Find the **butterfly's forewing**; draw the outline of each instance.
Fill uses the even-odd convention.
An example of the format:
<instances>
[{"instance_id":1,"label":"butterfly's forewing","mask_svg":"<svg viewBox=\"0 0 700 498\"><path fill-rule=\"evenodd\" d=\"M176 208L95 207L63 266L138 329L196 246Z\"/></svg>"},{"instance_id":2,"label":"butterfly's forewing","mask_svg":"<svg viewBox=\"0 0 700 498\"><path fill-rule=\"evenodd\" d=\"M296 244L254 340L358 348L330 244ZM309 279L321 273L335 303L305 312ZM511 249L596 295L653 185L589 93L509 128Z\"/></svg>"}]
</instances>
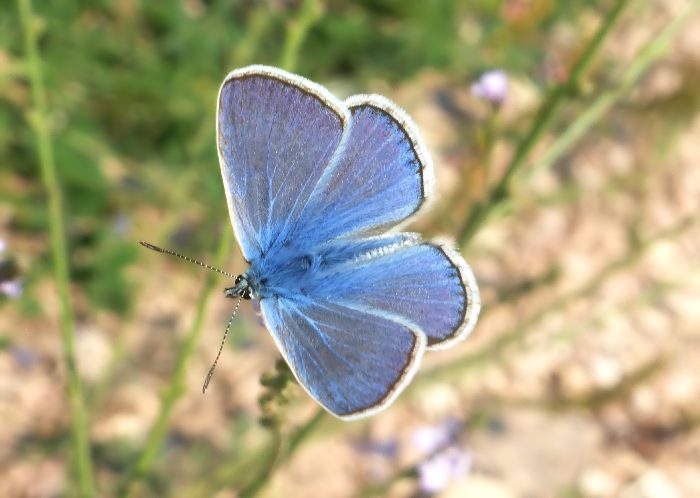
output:
<instances>
[{"instance_id":1,"label":"butterfly's forewing","mask_svg":"<svg viewBox=\"0 0 700 498\"><path fill-rule=\"evenodd\" d=\"M249 261L264 253L277 241L284 239L306 205L311 194L339 145L349 116L348 110L324 88L300 77L272 68L261 66L251 66L230 73L220 88L217 111L217 141L222 175L230 214L238 240L245 258Z\"/></svg>"},{"instance_id":2,"label":"butterfly's forewing","mask_svg":"<svg viewBox=\"0 0 700 498\"><path fill-rule=\"evenodd\" d=\"M328 168L315 190L297 225L294 237L309 244L322 242L338 237L378 231L391 227L413 215L423 206L431 192L434 180L432 166L418 134L409 117L395 105L383 97L361 95L349 98L345 103L350 110L352 117L342 151Z\"/></svg>"},{"instance_id":3,"label":"butterfly's forewing","mask_svg":"<svg viewBox=\"0 0 700 498\"><path fill-rule=\"evenodd\" d=\"M323 300L269 298L261 301L265 323L301 385L323 406L338 417L349 419L370 415L388 405L410 381L425 348L425 336L405 325L368 312L335 302L332 298Z\"/></svg>"}]
</instances>

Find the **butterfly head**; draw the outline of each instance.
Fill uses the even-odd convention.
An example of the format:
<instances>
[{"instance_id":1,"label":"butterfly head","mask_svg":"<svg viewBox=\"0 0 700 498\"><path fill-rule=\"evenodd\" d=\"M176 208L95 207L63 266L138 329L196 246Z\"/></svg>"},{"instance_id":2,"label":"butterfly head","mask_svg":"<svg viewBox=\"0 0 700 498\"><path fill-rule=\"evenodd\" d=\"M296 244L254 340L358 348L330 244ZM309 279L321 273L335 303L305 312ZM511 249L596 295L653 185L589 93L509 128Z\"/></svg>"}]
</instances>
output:
<instances>
[{"instance_id":1,"label":"butterfly head","mask_svg":"<svg viewBox=\"0 0 700 498\"><path fill-rule=\"evenodd\" d=\"M236 277L233 287L225 288L224 293L226 297L234 298L239 297L243 299L250 300L252 297L253 292L253 288L246 274L241 274Z\"/></svg>"}]
</instances>

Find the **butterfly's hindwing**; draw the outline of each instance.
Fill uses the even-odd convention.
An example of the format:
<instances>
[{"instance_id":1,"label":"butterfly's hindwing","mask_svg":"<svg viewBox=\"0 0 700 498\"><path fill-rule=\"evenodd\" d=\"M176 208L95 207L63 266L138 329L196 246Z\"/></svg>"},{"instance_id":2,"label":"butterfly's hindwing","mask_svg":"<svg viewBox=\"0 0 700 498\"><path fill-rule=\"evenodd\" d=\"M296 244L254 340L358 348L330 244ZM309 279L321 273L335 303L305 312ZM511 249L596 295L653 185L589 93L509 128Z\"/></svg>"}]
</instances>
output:
<instances>
[{"instance_id":1,"label":"butterfly's hindwing","mask_svg":"<svg viewBox=\"0 0 700 498\"><path fill-rule=\"evenodd\" d=\"M309 295L319 300L328 295L356 307L361 307L413 324L427 336L429 349L442 349L464 338L472 331L480 309L479 293L471 270L460 254L446 241L421 242L416 234L397 233L361 240L343 240L328 244L322 254L323 259L341 249L346 258L335 258L336 264L324 267L307 287Z\"/></svg>"},{"instance_id":2,"label":"butterfly's hindwing","mask_svg":"<svg viewBox=\"0 0 700 498\"><path fill-rule=\"evenodd\" d=\"M298 381L321 405L340 418L351 419L372 414L389 404L410 381L425 349L425 336L399 323L335 302L332 298L323 301L271 298L260 301L265 323Z\"/></svg>"}]
</instances>

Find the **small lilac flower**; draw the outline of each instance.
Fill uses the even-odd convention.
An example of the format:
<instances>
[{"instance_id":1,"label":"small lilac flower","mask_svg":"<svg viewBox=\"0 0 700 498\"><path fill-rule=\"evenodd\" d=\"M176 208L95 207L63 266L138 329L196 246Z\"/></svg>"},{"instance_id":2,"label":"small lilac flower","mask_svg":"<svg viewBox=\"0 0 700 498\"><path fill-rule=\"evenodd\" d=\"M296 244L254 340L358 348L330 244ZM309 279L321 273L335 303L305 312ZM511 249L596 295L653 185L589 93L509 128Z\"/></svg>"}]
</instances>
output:
<instances>
[{"instance_id":1,"label":"small lilac flower","mask_svg":"<svg viewBox=\"0 0 700 498\"><path fill-rule=\"evenodd\" d=\"M6 251L7 245L5 240L0 238L0 254L4 253Z\"/></svg>"},{"instance_id":2,"label":"small lilac flower","mask_svg":"<svg viewBox=\"0 0 700 498\"><path fill-rule=\"evenodd\" d=\"M424 454L431 454L438 450L446 447L455 441L459 433L460 425L458 421L454 419L449 419L440 425L434 426L424 426L416 430L412 435L412 442L417 449Z\"/></svg>"},{"instance_id":3,"label":"small lilac flower","mask_svg":"<svg viewBox=\"0 0 700 498\"><path fill-rule=\"evenodd\" d=\"M119 235L124 235L128 233L131 227L131 221L129 217L125 214L119 214L113 219L111 228L113 232Z\"/></svg>"},{"instance_id":4,"label":"small lilac flower","mask_svg":"<svg viewBox=\"0 0 700 498\"><path fill-rule=\"evenodd\" d=\"M32 350L28 348L24 347L16 346L11 349L12 356L16 362L21 368L25 369L29 369L33 364L39 360L39 356Z\"/></svg>"},{"instance_id":5,"label":"small lilac flower","mask_svg":"<svg viewBox=\"0 0 700 498\"><path fill-rule=\"evenodd\" d=\"M484 73L475 81L471 84L470 89L473 96L490 102L498 106L502 105L507 96L508 86L508 77L504 70L494 69Z\"/></svg>"},{"instance_id":6,"label":"small lilac flower","mask_svg":"<svg viewBox=\"0 0 700 498\"><path fill-rule=\"evenodd\" d=\"M473 461L472 456L466 451L456 445L453 445L437 453L417 466L417 470L419 481L419 487L422 492L428 494L434 494L443 490L453 481L467 474L471 470Z\"/></svg>"},{"instance_id":7,"label":"small lilac flower","mask_svg":"<svg viewBox=\"0 0 700 498\"><path fill-rule=\"evenodd\" d=\"M23 287L22 282L19 278L15 280L11 280L0 282L0 294L2 294L9 298L15 299L20 297L22 293Z\"/></svg>"}]
</instances>

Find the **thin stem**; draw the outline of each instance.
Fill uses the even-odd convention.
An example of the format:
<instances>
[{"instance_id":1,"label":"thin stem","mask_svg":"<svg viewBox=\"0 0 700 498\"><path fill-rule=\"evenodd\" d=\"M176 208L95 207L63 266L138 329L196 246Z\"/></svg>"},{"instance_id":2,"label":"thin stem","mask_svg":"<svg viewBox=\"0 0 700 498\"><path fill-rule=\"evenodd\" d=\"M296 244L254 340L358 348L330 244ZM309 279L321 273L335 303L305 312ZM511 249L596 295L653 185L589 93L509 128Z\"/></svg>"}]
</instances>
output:
<instances>
[{"instance_id":1,"label":"thin stem","mask_svg":"<svg viewBox=\"0 0 700 498\"><path fill-rule=\"evenodd\" d=\"M660 241L678 236L699 223L700 218L691 215L682 219L677 223L636 244L623 256L610 262L577 289L557 297L548 305L522 321L515 327L500 335L492 340L482 348L468 355L424 373L415 381L413 387L441 378L453 378L467 370L492 361L503 354L512 346L523 343L529 331L534 330L536 325L553 312L560 310L583 297L589 295L601 286L612 275L635 264L640 258L651 246Z\"/></svg>"},{"instance_id":2,"label":"thin stem","mask_svg":"<svg viewBox=\"0 0 700 498\"><path fill-rule=\"evenodd\" d=\"M612 275L629 267L638 261L645 252L656 243L661 241L679 236L698 225L700 218L688 216L670 227L662 230L642 241L623 256L610 262L579 288L555 299L547 306L537 312L518 326L496 338L479 350L467 356L423 373L414 380L409 391L439 379L456 377L466 371L492 361L496 356L504 354L511 346L522 342L530 331L548 315L559 310L578 299L595 291ZM289 438L289 447L280 455L277 442L272 442L255 451L243 462L238 461L218 469L214 475L206 478L205 482L214 484L206 488L208 493L199 492L204 488L198 488L194 495L212 495L223 486L241 481L252 469L259 469L262 461L263 466L278 465L288 460L296 449L304 443L323 426L327 435L335 434L344 426L338 423L334 426L320 423L324 420L325 411L319 409L315 416ZM272 474L263 468L250 485L243 488L249 494L252 487L256 492L263 488L258 481L265 480Z\"/></svg>"},{"instance_id":3,"label":"thin stem","mask_svg":"<svg viewBox=\"0 0 700 498\"><path fill-rule=\"evenodd\" d=\"M656 61L667 49L677 33L693 15L700 11L700 2L688 3L686 8L640 51L632 62L621 75L619 84L615 87L601 92L597 96L565 131L555 139L541 158L535 161L528 170L527 176L529 177L540 171L549 167L562 156L591 129L622 95L626 93L652 63Z\"/></svg>"},{"instance_id":4,"label":"thin stem","mask_svg":"<svg viewBox=\"0 0 700 498\"><path fill-rule=\"evenodd\" d=\"M322 422L329 420L324 409L319 408L313 416L303 425L299 427L286 437L286 445L281 441L279 432L273 432L273 437L258 448L246 452L245 458L239 458L238 452L229 457L206 474L200 477L199 482L185 491L182 496L213 496L224 487L233 485L240 489L239 496L245 496L249 498L260 492L271 476L276 467L288 461L299 447L306 443L312 437L318 434L321 427L327 428L328 424Z\"/></svg>"},{"instance_id":5,"label":"thin stem","mask_svg":"<svg viewBox=\"0 0 700 498\"><path fill-rule=\"evenodd\" d=\"M270 15L270 8L268 3L258 3L246 21L246 35L233 49L233 55L232 59L235 65L241 67L251 63L256 57L256 52L262 44L261 41L265 36L270 27L272 18Z\"/></svg>"},{"instance_id":6,"label":"thin stem","mask_svg":"<svg viewBox=\"0 0 700 498\"><path fill-rule=\"evenodd\" d=\"M95 492L90 447L87 416L82 385L76 365L74 331L75 323L70 294L70 282L62 208L62 195L56 170L50 133L46 98L40 57L37 45L36 23L34 23L31 0L18 0L19 15L24 35L24 42L28 66L30 85L35 109L30 121L36 136L42 178L48 201L48 211L50 240L55 281L59 298L60 312L59 322L62 338L64 362L66 367L68 382L68 392L71 414L71 424L79 493L84 497L94 496Z\"/></svg>"},{"instance_id":7,"label":"thin stem","mask_svg":"<svg viewBox=\"0 0 700 498\"><path fill-rule=\"evenodd\" d=\"M516 172L524 165L530 153L543 134L547 130L565 99L578 89L582 75L588 68L613 26L619 18L629 0L618 0L615 4L577 61L572 68L566 81L553 89L543 103L529 132L520 143L500 180L490 189L485 199L474 207L458 232L458 239L461 245L465 245L494 210L507 196L511 180Z\"/></svg>"},{"instance_id":8,"label":"thin stem","mask_svg":"<svg viewBox=\"0 0 700 498\"><path fill-rule=\"evenodd\" d=\"M283 446L283 438L277 427L273 431L274 436L270 445L264 449L261 455L265 456L263 457L261 465L257 466L254 473L254 477L249 484L242 488L239 494L240 498L253 498L261 491L272 475L280 460Z\"/></svg>"},{"instance_id":9,"label":"thin stem","mask_svg":"<svg viewBox=\"0 0 700 498\"><path fill-rule=\"evenodd\" d=\"M251 498L261 491L272 475L275 468L281 464L286 462L303 443L313 434L320 424L325 418L325 411L319 408L315 414L305 424L294 431L286 440L287 444L283 446L281 437L278 435L269 448L262 449L262 454L267 455L263 465L254 479L248 485L243 488L239 494L243 498Z\"/></svg>"},{"instance_id":10,"label":"thin stem","mask_svg":"<svg viewBox=\"0 0 700 498\"><path fill-rule=\"evenodd\" d=\"M324 418L325 412L319 409L315 415L304 425L296 430L285 442L282 435L276 430L272 442L254 454L252 461L258 461L262 460L262 464L249 484L241 490L240 496L248 498L256 495L267 483L279 463L290 458L298 446L312 433L319 423ZM298 17L288 23L283 51L280 60L280 66L289 71L295 71L297 63L297 59L306 36L313 25L320 20L323 14L322 0L303 0ZM236 465L234 469L247 468L249 460L242 465Z\"/></svg>"},{"instance_id":11,"label":"thin stem","mask_svg":"<svg viewBox=\"0 0 700 498\"><path fill-rule=\"evenodd\" d=\"M325 419L327 414L325 410L318 408L315 414L302 426L296 429L294 433L289 437L287 446L282 455L282 462L286 461L292 454L310 438Z\"/></svg>"},{"instance_id":12,"label":"thin stem","mask_svg":"<svg viewBox=\"0 0 700 498\"><path fill-rule=\"evenodd\" d=\"M280 61L280 66L284 69L291 71L295 70L297 63L297 58L302 44L308 32L321 17L323 13L323 8L320 0L304 0L300 8L298 17L290 22L287 27L286 36L282 55Z\"/></svg>"},{"instance_id":13,"label":"thin stem","mask_svg":"<svg viewBox=\"0 0 700 498\"><path fill-rule=\"evenodd\" d=\"M184 384L185 373L201 331L208 302L217 279L216 274L212 273L208 277L198 303L194 320L190 330L179 349L174 372L168 385L163 392L159 414L148 436L142 451L134 466L121 485L119 491L119 496L126 497L131 495L137 482L141 480L148 474L155 458L162 445L174 407L185 389ZM222 234L215 260L215 266L221 267L230 249L232 241L231 230L225 229Z\"/></svg>"}]
</instances>

